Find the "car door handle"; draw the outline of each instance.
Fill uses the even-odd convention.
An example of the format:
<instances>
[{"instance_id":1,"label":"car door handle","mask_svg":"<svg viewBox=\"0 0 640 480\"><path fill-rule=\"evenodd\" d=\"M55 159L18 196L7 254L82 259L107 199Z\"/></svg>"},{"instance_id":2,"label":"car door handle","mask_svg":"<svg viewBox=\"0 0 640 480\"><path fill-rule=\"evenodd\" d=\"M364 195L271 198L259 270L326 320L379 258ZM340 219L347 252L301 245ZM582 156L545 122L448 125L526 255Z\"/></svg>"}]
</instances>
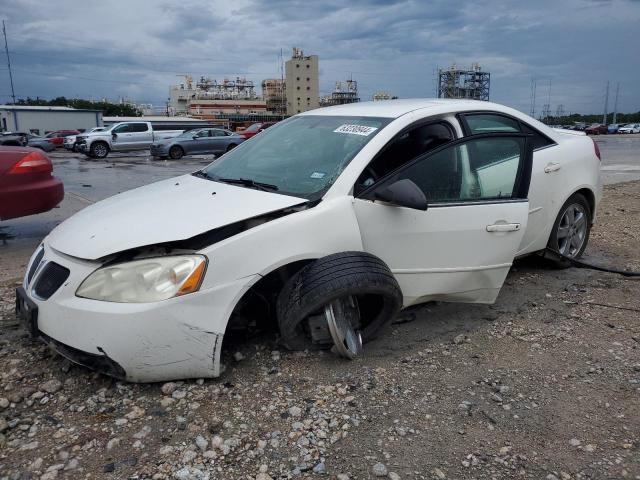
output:
<instances>
[{"instance_id":1,"label":"car door handle","mask_svg":"<svg viewBox=\"0 0 640 480\"><path fill-rule=\"evenodd\" d=\"M497 224L487 225L486 230L488 232L507 232L516 231L520 230L521 224L519 223L495 223Z\"/></svg>"},{"instance_id":2,"label":"car door handle","mask_svg":"<svg viewBox=\"0 0 640 480\"><path fill-rule=\"evenodd\" d=\"M561 168L561 164L557 163L550 163L546 165L544 169L544 172L547 173L553 172L558 170Z\"/></svg>"}]
</instances>

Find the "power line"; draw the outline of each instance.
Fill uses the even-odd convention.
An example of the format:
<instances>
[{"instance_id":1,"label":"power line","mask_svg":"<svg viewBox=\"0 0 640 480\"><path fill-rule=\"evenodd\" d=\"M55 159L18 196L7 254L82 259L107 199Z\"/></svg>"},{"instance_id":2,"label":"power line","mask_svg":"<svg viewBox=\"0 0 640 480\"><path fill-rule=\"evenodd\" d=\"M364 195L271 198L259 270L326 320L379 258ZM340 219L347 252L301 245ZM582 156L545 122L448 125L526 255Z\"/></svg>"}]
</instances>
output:
<instances>
[{"instance_id":1,"label":"power line","mask_svg":"<svg viewBox=\"0 0 640 480\"><path fill-rule=\"evenodd\" d=\"M11 87L13 103L15 104L16 102L13 81L11 67L10 58L7 40L5 24L5 23L4 19L2 22L3 28L3 32L5 43L5 49L7 58L7 62L9 73Z\"/></svg>"}]
</instances>

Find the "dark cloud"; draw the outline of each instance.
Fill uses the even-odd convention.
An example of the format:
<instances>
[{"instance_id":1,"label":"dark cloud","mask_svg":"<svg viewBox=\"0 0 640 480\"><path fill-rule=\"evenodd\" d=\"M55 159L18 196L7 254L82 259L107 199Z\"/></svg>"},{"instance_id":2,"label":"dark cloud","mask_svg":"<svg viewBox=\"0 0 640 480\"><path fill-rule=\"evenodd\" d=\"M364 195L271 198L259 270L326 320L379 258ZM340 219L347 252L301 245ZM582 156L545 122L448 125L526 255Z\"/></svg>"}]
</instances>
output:
<instances>
[{"instance_id":1,"label":"dark cloud","mask_svg":"<svg viewBox=\"0 0 640 480\"><path fill-rule=\"evenodd\" d=\"M59 95L114 99L120 96L163 105L170 84L178 82L177 74L209 75L218 78L240 75L259 83L263 78L279 76L278 57L281 47L288 58L294 45L320 57L321 90L328 94L336 80L357 79L363 100L381 88L405 98L435 95L435 70L439 66L480 64L492 73L492 99L529 112L530 79L538 80L538 111L547 100L550 79L552 109L561 103L566 111L595 112L602 110L605 82L621 82L620 108L625 111L640 110L640 91L636 88L640 67L635 55L640 19L640 2L628 0L541 0L526 3L489 0L485 2L433 1L337 0L311 2L307 0L279 0L191 1L113 0L98 3L57 0L54 14L47 0L0 0L0 9L7 23L17 95L50 97ZM0 102L6 101L10 92L6 68L0 65Z\"/></svg>"}]
</instances>

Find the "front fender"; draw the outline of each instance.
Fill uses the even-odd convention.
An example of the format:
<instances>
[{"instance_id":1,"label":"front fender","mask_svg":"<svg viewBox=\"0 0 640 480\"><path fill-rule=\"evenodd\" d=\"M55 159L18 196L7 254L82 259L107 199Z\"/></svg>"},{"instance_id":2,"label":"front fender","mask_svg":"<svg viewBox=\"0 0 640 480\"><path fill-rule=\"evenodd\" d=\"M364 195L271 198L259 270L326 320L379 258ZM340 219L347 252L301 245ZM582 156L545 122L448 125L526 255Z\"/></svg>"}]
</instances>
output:
<instances>
[{"instance_id":1,"label":"front fender","mask_svg":"<svg viewBox=\"0 0 640 480\"><path fill-rule=\"evenodd\" d=\"M345 251L362 251L363 247L360 232L353 208L352 197L344 196L321 202L314 207L272 220L215 244L201 250L210 260L208 272L203 284L203 288L210 288L218 284L230 282L257 274L263 276L286 264L301 260L318 258L334 253Z\"/></svg>"}]
</instances>

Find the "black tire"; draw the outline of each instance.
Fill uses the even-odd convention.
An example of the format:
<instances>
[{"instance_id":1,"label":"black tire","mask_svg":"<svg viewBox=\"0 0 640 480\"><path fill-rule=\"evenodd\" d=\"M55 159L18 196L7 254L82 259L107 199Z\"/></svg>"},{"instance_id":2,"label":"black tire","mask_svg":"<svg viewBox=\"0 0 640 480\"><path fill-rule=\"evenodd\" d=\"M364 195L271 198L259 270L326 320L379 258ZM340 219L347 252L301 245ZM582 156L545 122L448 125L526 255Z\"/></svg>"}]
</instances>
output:
<instances>
[{"instance_id":1,"label":"black tire","mask_svg":"<svg viewBox=\"0 0 640 480\"><path fill-rule=\"evenodd\" d=\"M175 145L170 148L169 153L169 157L174 160L178 160L182 158L184 156L184 152L183 148L177 145Z\"/></svg>"},{"instance_id":2,"label":"black tire","mask_svg":"<svg viewBox=\"0 0 640 480\"><path fill-rule=\"evenodd\" d=\"M92 143L89 152L89 157L94 158L102 159L107 157L109 152L109 148L107 143L99 141Z\"/></svg>"},{"instance_id":3,"label":"black tire","mask_svg":"<svg viewBox=\"0 0 640 480\"><path fill-rule=\"evenodd\" d=\"M228 152L237 146L236 144L229 144L226 150L226 152Z\"/></svg>"},{"instance_id":4,"label":"black tire","mask_svg":"<svg viewBox=\"0 0 640 480\"><path fill-rule=\"evenodd\" d=\"M581 257L588 243L593 218L591 208L587 200L582 194L576 193L571 196L563 205L559 212L553 225L550 237L548 241L547 247L556 252L560 251L561 246L558 236L560 224L565 213L571 206L577 206L583 209L586 214L586 230L582 244L578 250L573 254L569 256L576 259ZM547 251L544 256L557 268L563 269L571 266L571 262L559 255L555 255Z\"/></svg>"},{"instance_id":5,"label":"black tire","mask_svg":"<svg viewBox=\"0 0 640 480\"><path fill-rule=\"evenodd\" d=\"M350 296L355 297L359 305L361 325L358 326L364 343L371 340L396 317L402 306L402 293L395 278L385 263L376 256L363 252L343 252L324 257L308 265L287 281L279 295L277 303L277 315L282 345L291 350L319 349L331 347L331 343L321 344L312 343L307 320L309 316L322 314L324 306L339 298Z\"/></svg>"}]
</instances>

